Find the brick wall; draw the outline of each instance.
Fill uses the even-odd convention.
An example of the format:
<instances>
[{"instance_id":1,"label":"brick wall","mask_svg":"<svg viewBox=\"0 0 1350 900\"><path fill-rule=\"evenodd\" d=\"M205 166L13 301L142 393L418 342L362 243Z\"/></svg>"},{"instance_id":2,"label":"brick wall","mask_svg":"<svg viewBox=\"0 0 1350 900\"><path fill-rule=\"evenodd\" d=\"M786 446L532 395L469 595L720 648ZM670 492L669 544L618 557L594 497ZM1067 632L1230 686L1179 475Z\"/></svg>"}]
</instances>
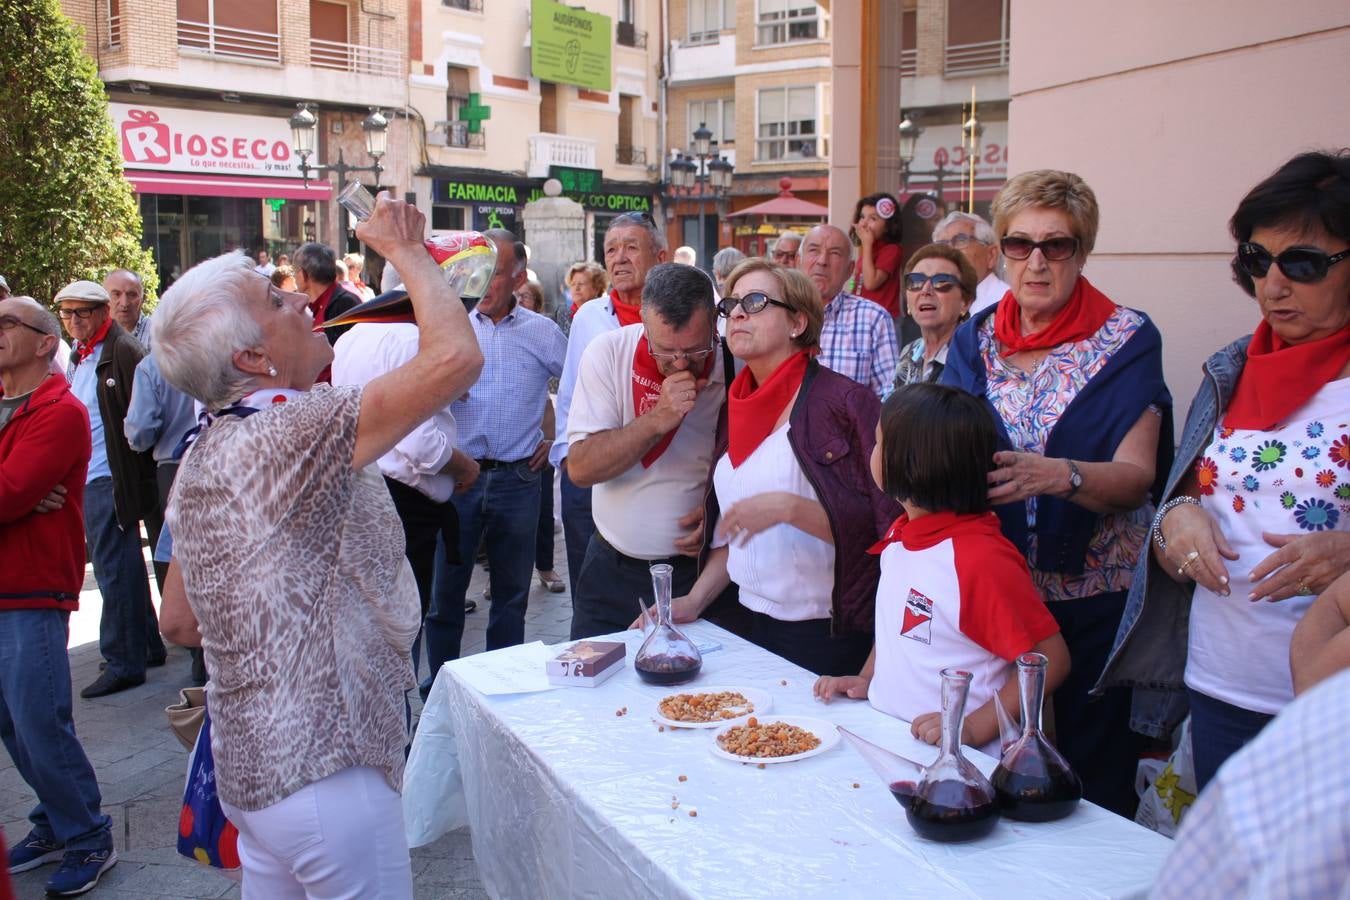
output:
<instances>
[{"instance_id":1,"label":"brick wall","mask_svg":"<svg viewBox=\"0 0 1350 900\"><path fill-rule=\"evenodd\" d=\"M916 18L917 76L940 75L944 73L947 15L947 0L918 0Z\"/></svg>"},{"instance_id":2,"label":"brick wall","mask_svg":"<svg viewBox=\"0 0 1350 900\"><path fill-rule=\"evenodd\" d=\"M822 173L828 170L828 159L804 160L795 159L770 162L756 162L758 129L756 119L757 91L770 87L815 85L830 82L831 74L828 68L821 68L740 76L736 81L737 172L764 173L790 170L797 171L819 169ZM822 135L828 135L828 114L829 92L825 91L817 106L817 132Z\"/></svg>"}]
</instances>

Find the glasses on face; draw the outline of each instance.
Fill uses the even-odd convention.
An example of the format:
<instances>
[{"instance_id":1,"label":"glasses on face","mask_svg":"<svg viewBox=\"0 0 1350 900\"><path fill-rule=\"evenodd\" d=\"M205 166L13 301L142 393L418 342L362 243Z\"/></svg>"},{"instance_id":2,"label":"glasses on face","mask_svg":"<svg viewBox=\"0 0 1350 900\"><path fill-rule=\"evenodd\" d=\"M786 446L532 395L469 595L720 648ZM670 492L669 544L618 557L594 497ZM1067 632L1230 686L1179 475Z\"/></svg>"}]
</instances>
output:
<instances>
[{"instance_id":1,"label":"glasses on face","mask_svg":"<svg viewBox=\"0 0 1350 900\"><path fill-rule=\"evenodd\" d=\"M972 243L977 243L986 246L986 242L980 240L972 235L963 233L954 236L948 239L932 241L933 243L946 245L958 250L962 250Z\"/></svg>"},{"instance_id":2,"label":"glasses on face","mask_svg":"<svg viewBox=\"0 0 1350 900\"><path fill-rule=\"evenodd\" d=\"M792 311L791 306L760 291L753 291L741 296L728 296L721 299L717 305L718 313L725 318L730 318L738 304L747 315L753 315L763 310L770 305L774 305Z\"/></svg>"},{"instance_id":3,"label":"glasses on face","mask_svg":"<svg viewBox=\"0 0 1350 900\"><path fill-rule=\"evenodd\" d=\"M0 331L10 331L20 326L27 328L32 331L41 335L47 334L43 330L21 320L17 316L8 315L4 316L0 316Z\"/></svg>"},{"instance_id":4,"label":"glasses on face","mask_svg":"<svg viewBox=\"0 0 1350 900\"><path fill-rule=\"evenodd\" d=\"M682 361L696 363L704 360L715 351L717 344L717 338L714 334L710 346L706 349L694 351L685 351L672 353L664 352L659 352L653 349L649 349L651 357L659 363L672 364ZM649 334L647 338L649 348L653 347Z\"/></svg>"},{"instance_id":5,"label":"glasses on face","mask_svg":"<svg viewBox=\"0 0 1350 900\"><path fill-rule=\"evenodd\" d=\"M792 264L795 260L797 256L797 250L787 250L779 251L775 250L771 255L775 262L786 265Z\"/></svg>"},{"instance_id":6,"label":"glasses on face","mask_svg":"<svg viewBox=\"0 0 1350 900\"><path fill-rule=\"evenodd\" d=\"M1245 241L1239 245L1237 258L1242 269L1253 278L1265 278L1272 263L1276 264L1282 273L1292 281L1304 283L1318 282L1326 276L1330 267L1350 256L1350 249L1331 255L1317 248L1305 247L1294 247L1286 249L1276 256L1271 254L1263 245Z\"/></svg>"},{"instance_id":7,"label":"glasses on face","mask_svg":"<svg viewBox=\"0 0 1350 900\"><path fill-rule=\"evenodd\" d=\"M918 272L912 272L905 277L904 282L906 290L910 292L919 292L927 285L931 285L933 292L945 294L960 287L960 283L957 277L947 273L940 273L929 276Z\"/></svg>"},{"instance_id":8,"label":"glasses on face","mask_svg":"<svg viewBox=\"0 0 1350 900\"><path fill-rule=\"evenodd\" d=\"M1000 249L1005 257L1019 261L1028 259L1035 250L1039 249L1047 261L1061 261L1069 259L1077 253L1080 241L1074 237L1058 237L1036 242L1024 237L1006 236L1000 242Z\"/></svg>"},{"instance_id":9,"label":"glasses on face","mask_svg":"<svg viewBox=\"0 0 1350 900\"><path fill-rule=\"evenodd\" d=\"M98 307L89 307L85 308L63 308L58 310L57 315L63 320L68 320L72 318L77 318L82 320L87 319L95 312Z\"/></svg>"}]
</instances>

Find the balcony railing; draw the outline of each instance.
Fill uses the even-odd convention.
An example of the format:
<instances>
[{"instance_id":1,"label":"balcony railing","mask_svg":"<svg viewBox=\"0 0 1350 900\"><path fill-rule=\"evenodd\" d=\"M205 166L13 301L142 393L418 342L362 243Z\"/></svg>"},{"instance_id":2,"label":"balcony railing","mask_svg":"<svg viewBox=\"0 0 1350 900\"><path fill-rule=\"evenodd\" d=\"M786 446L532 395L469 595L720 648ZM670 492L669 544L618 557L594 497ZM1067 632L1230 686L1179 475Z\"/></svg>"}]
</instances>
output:
<instances>
[{"instance_id":1,"label":"balcony railing","mask_svg":"<svg viewBox=\"0 0 1350 900\"><path fill-rule=\"evenodd\" d=\"M452 121L447 123L445 145L449 147L473 149L485 149L485 131L471 132L467 121Z\"/></svg>"},{"instance_id":2,"label":"balcony railing","mask_svg":"<svg viewBox=\"0 0 1350 900\"><path fill-rule=\"evenodd\" d=\"M1009 41L1004 39L990 41L947 46L945 51L944 70L947 75L966 73L1005 68L1009 66Z\"/></svg>"},{"instance_id":3,"label":"balcony railing","mask_svg":"<svg viewBox=\"0 0 1350 900\"><path fill-rule=\"evenodd\" d=\"M398 50L323 40L312 38L310 42L310 59L313 67L386 77L399 77L403 74L401 56Z\"/></svg>"},{"instance_id":4,"label":"balcony railing","mask_svg":"<svg viewBox=\"0 0 1350 900\"><path fill-rule=\"evenodd\" d=\"M483 12L483 4L482 0L441 0L442 6L452 9L474 12Z\"/></svg>"},{"instance_id":5,"label":"balcony railing","mask_svg":"<svg viewBox=\"0 0 1350 900\"><path fill-rule=\"evenodd\" d=\"M279 35L274 32L265 32L216 26L206 22L178 19L177 24L178 46L217 56L280 62Z\"/></svg>"},{"instance_id":6,"label":"balcony railing","mask_svg":"<svg viewBox=\"0 0 1350 900\"><path fill-rule=\"evenodd\" d=\"M119 13L110 15L108 21L108 48L119 48L121 41L121 15Z\"/></svg>"},{"instance_id":7,"label":"balcony railing","mask_svg":"<svg viewBox=\"0 0 1350 900\"><path fill-rule=\"evenodd\" d=\"M900 64L900 73L901 77L914 77L917 73L917 48L911 48L901 51Z\"/></svg>"},{"instance_id":8,"label":"balcony railing","mask_svg":"<svg viewBox=\"0 0 1350 900\"><path fill-rule=\"evenodd\" d=\"M615 154L616 164L627 165L638 165L645 166L647 162L646 152L645 148L631 146L617 145Z\"/></svg>"},{"instance_id":9,"label":"balcony railing","mask_svg":"<svg viewBox=\"0 0 1350 900\"><path fill-rule=\"evenodd\" d=\"M529 135L529 161L527 175L532 178L548 177L549 167L554 165L578 168L596 169L596 144L594 140L570 137L565 135L546 133Z\"/></svg>"},{"instance_id":10,"label":"balcony railing","mask_svg":"<svg viewBox=\"0 0 1350 900\"><path fill-rule=\"evenodd\" d=\"M616 25L616 44L632 48L647 48L647 32L636 29L633 23L620 21Z\"/></svg>"}]
</instances>

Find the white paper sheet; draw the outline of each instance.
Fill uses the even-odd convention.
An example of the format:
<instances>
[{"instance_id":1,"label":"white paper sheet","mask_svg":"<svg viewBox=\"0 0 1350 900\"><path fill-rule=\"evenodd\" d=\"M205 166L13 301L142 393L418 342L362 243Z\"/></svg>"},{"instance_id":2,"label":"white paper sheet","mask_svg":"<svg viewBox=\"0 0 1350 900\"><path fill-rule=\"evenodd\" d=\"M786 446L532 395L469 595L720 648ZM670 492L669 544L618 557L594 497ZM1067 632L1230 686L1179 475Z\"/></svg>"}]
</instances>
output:
<instances>
[{"instance_id":1,"label":"white paper sheet","mask_svg":"<svg viewBox=\"0 0 1350 900\"><path fill-rule=\"evenodd\" d=\"M446 668L452 669L459 678L481 693L487 696L548 691L560 687L549 683L544 663L556 654L556 648L551 648L538 641L446 662Z\"/></svg>"}]
</instances>

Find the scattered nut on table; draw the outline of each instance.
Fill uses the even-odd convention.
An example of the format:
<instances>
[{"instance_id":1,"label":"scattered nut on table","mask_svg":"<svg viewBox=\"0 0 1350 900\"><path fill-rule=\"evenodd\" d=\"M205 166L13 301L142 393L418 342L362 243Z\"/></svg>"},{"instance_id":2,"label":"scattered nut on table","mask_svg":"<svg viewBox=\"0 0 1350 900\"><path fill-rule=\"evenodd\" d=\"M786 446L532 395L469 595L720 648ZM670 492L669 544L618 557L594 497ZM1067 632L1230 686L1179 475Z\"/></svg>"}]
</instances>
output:
<instances>
[{"instance_id":1,"label":"scattered nut on table","mask_svg":"<svg viewBox=\"0 0 1350 900\"><path fill-rule=\"evenodd\" d=\"M666 729L664 725L660 725L659 728L659 732L664 732Z\"/></svg>"},{"instance_id":2,"label":"scattered nut on table","mask_svg":"<svg viewBox=\"0 0 1350 900\"><path fill-rule=\"evenodd\" d=\"M762 770L766 768L766 765L763 763L759 763L758 765L757 763L757 768Z\"/></svg>"},{"instance_id":3,"label":"scattered nut on table","mask_svg":"<svg viewBox=\"0 0 1350 900\"><path fill-rule=\"evenodd\" d=\"M697 817L697 810L695 809L690 809L688 815L691 817Z\"/></svg>"},{"instance_id":4,"label":"scattered nut on table","mask_svg":"<svg viewBox=\"0 0 1350 900\"><path fill-rule=\"evenodd\" d=\"M689 779L687 775L682 774L678 776L678 781L685 782Z\"/></svg>"},{"instance_id":5,"label":"scattered nut on table","mask_svg":"<svg viewBox=\"0 0 1350 900\"><path fill-rule=\"evenodd\" d=\"M853 788L856 789L860 787L860 785L857 781L851 784Z\"/></svg>"}]
</instances>

